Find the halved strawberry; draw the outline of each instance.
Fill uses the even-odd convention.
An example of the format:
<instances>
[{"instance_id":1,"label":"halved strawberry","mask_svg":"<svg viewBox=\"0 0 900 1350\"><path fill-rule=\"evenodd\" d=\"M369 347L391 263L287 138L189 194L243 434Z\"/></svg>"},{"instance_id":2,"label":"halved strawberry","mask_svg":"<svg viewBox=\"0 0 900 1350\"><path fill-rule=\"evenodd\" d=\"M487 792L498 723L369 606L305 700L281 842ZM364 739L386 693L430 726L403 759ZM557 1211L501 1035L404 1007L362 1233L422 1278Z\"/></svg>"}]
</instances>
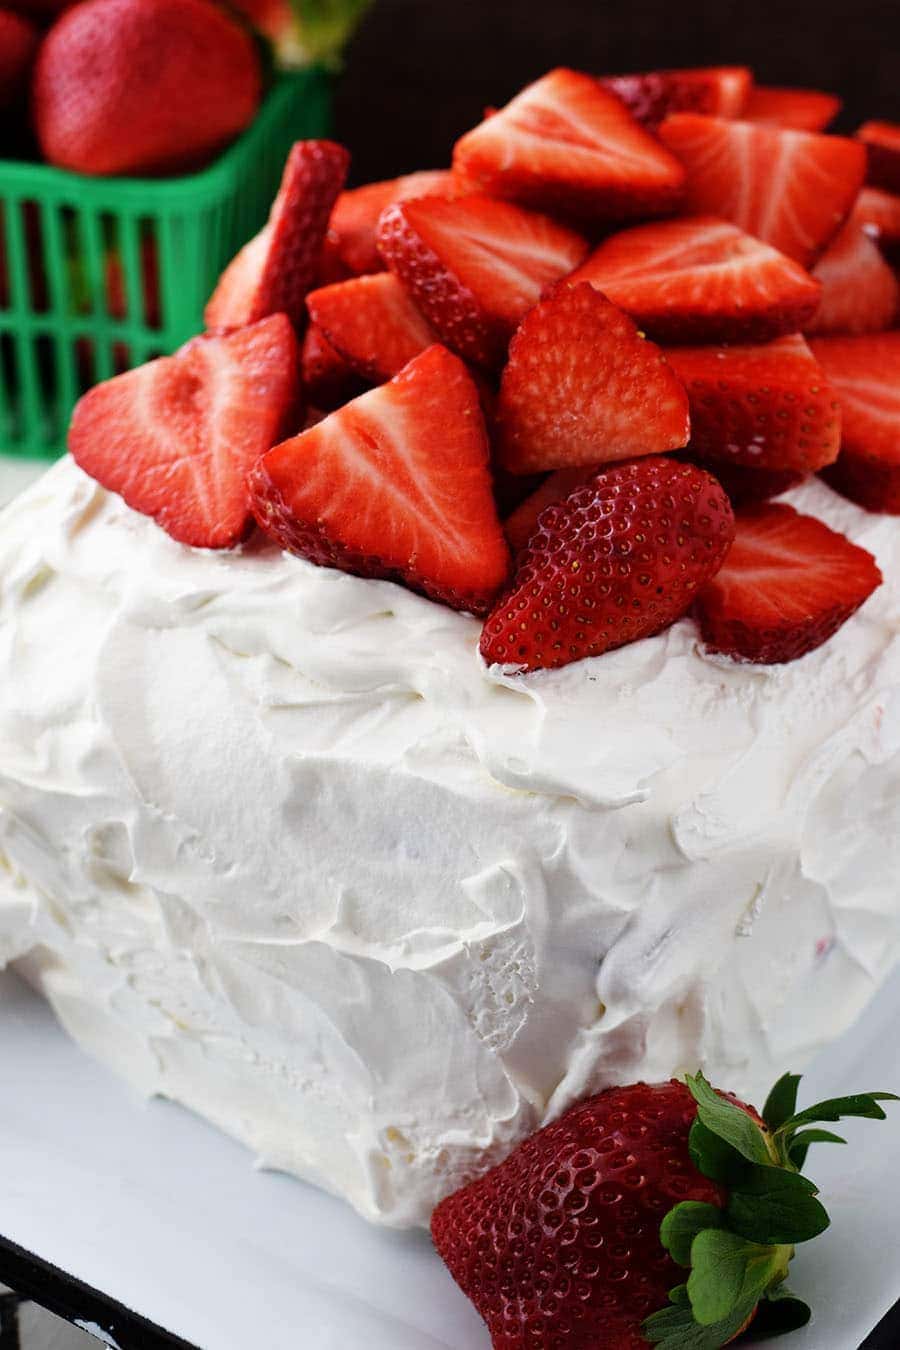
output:
<instances>
[{"instance_id":1,"label":"halved strawberry","mask_svg":"<svg viewBox=\"0 0 900 1350\"><path fill-rule=\"evenodd\" d=\"M813 132L824 131L841 110L842 100L829 93L812 89L771 87L756 85L751 91L741 117L745 120L759 124L770 124L782 128Z\"/></svg>"},{"instance_id":2,"label":"halved strawberry","mask_svg":"<svg viewBox=\"0 0 900 1350\"><path fill-rule=\"evenodd\" d=\"M892 327L900 307L900 286L895 275L875 241L867 231L863 220L855 209L816 265L812 275L822 284L821 302L812 320L803 327L807 334L855 333L879 332Z\"/></svg>"},{"instance_id":3,"label":"halved strawberry","mask_svg":"<svg viewBox=\"0 0 900 1350\"><path fill-rule=\"evenodd\" d=\"M738 512L734 542L723 565L697 598L696 613L703 639L710 650L755 663L776 664L795 660L820 646L836 632L880 584L882 577L873 556L815 518L801 514L785 503L768 503Z\"/></svg>"},{"instance_id":4,"label":"halved strawberry","mask_svg":"<svg viewBox=\"0 0 900 1350\"><path fill-rule=\"evenodd\" d=\"M307 296L307 308L314 323L331 345L358 374L374 383L380 383L393 377L411 360L435 342L435 335L400 282L389 272L358 277L313 291Z\"/></svg>"},{"instance_id":5,"label":"halved strawberry","mask_svg":"<svg viewBox=\"0 0 900 1350\"><path fill-rule=\"evenodd\" d=\"M691 214L709 214L724 217L807 267L818 257L847 217L864 179L865 153L859 142L850 139L682 113L670 116L659 128L659 135L683 163L687 172L686 209Z\"/></svg>"},{"instance_id":6,"label":"halved strawberry","mask_svg":"<svg viewBox=\"0 0 900 1350\"><path fill-rule=\"evenodd\" d=\"M691 465L656 456L606 468L541 513L536 530L519 559L513 581L485 622L480 649L486 663L511 664L525 671L556 668L660 632L687 611L700 588L721 566L733 538L733 516L727 497L714 478Z\"/></svg>"},{"instance_id":7,"label":"halved strawberry","mask_svg":"<svg viewBox=\"0 0 900 1350\"><path fill-rule=\"evenodd\" d=\"M311 403L320 408L331 410L364 392L364 382L336 349L314 322L307 327L301 350L301 376L304 392Z\"/></svg>"},{"instance_id":8,"label":"halved strawberry","mask_svg":"<svg viewBox=\"0 0 900 1350\"><path fill-rule=\"evenodd\" d=\"M570 282L587 281L635 319L639 326L655 339L674 342L759 341L799 330L817 312L822 288L794 261L733 225L713 217L693 217L638 226L610 236L570 278Z\"/></svg>"},{"instance_id":9,"label":"halved strawberry","mask_svg":"<svg viewBox=\"0 0 900 1350\"><path fill-rule=\"evenodd\" d=\"M811 473L834 460L839 450L841 419L838 398L802 336L790 335L767 344L668 348L665 353L674 371L683 382L690 401L691 429L689 452L705 460L722 460L751 467Z\"/></svg>"},{"instance_id":10,"label":"halved strawberry","mask_svg":"<svg viewBox=\"0 0 900 1350\"><path fill-rule=\"evenodd\" d=\"M296 142L288 156L280 188L272 207L267 225L230 261L205 308L205 324L209 331L228 331L255 322L271 313L284 313L299 327L306 321L304 302L308 290L316 284L329 214L345 179L349 163L348 151L334 142L309 140Z\"/></svg>"},{"instance_id":11,"label":"halved strawberry","mask_svg":"<svg viewBox=\"0 0 900 1350\"><path fill-rule=\"evenodd\" d=\"M571 286L562 281L527 314L511 343L509 360L502 374L498 412L499 462L510 471L523 474L564 467L597 464L676 449L686 445L690 427L686 392L657 346L640 335L633 321L586 282Z\"/></svg>"},{"instance_id":12,"label":"halved strawberry","mask_svg":"<svg viewBox=\"0 0 900 1350\"><path fill-rule=\"evenodd\" d=\"M256 518L283 548L321 564L363 576L395 580L457 609L485 612L508 574L509 556L492 497L488 446L476 388L461 361L437 344L418 357L388 383L359 397L304 433L274 448L259 461L249 479Z\"/></svg>"},{"instance_id":13,"label":"halved strawberry","mask_svg":"<svg viewBox=\"0 0 900 1350\"><path fill-rule=\"evenodd\" d=\"M838 491L872 511L900 514L900 331L875 335L821 338L811 341L811 347L839 397L843 412L843 430L840 456L823 476Z\"/></svg>"},{"instance_id":14,"label":"halved strawberry","mask_svg":"<svg viewBox=\"0 0 900 1350\"><path fill-rule=\"evenodd\" d=\"M885 256L896 266L900 261L900 196L878 188L864 187L860 193L855 204L853 213L866 231L878 244Z\"/></svg>"},{"instance_id":15,"label":"halved strawberry","mask_svg":"<svg viewBox=\"0 0 900 1350\"><path fill-rule=\"evenodd\" d=\"M684 173L678 161L638 123L618 97L586 74L559 68L522 90L512 101L456 142L453 166L491 195L552 212L558 211L594 222L670 213L679 204L684 184Z\"/></svg>"},{"instance_id":16,"label":"halved strawberry","mask_svg":"<svg viewBox=\"0 0 900 1350\"><path fill-rule=\"evenodd\" d=\"M671 112L690 111L730 118L741 117L753 84L752 74L748 67L730 66L655 71L602 78L601 84L619 96L639 122L654 127Z\"/></svg>"},{"instance_id":17,"label":"halved strawberry","mask_svg":"<svg viewBox=\"0 0 900 1350\"><path fill-rule=\"evenodd\" d=\"M379 247L389 266L411 293L422 311L446 344L462 355L485 366L501 365L516 325L551 283L568 274L585 257L589 246L580 235L535 212L484 196L474 195L455 200L427 198L393 204L382 216L378 231Z\"/></svg>"},{"instance_id":18,"label":"halved strawberry","mask_svg":"<svg viewBox=\"0 0 900 1350\"><path fill-rule=\"evenodd\" d=\"M286 316L278 314L226 337L194 338L171 357L161 358L95 386L77 403L70 426L68 448L78 464L105 487L120 494L132 509L153 517L174 539L194 547L227 548L242 539L252 520L245 474L255 461L294 426L298 417L299 353L295 334Z\"/></svg>"},{"instance_id":19,"label":"halved strawberry","mask_svg":"<svg viewBox=\"0 0 900 1350\"><path fill-rule=\"evenodd\" d=\"M394 202L430 195L449 197L461 195L463 188L450 169L414 172L395 179L372 183L340 193L331 214L325 244L326 255L336 257L350 275L359 275L377 272L385 268L377 248L376 235L378 221L383 211Z\"/></svg>"},{"instance_id":20,"label":"halved strawberry","mask_svg":"<svg viewBox=\"0 0 900 1350\"><path fill-rule=\"evenodd\" d=\"M690 460L716 477L726 492L734 508L757 503L779 496L804 482L810 476L800 471L757 468L721 460L705 460L691 454Z\"/></svg>"},{"instance_id":21,"label":"halved strawberry","mask_svg":"<svg viewBox=\"0 0 900 1350\"><path fill-rule=\"evenodd\" d=\"M867 150L867 169L866 182L893 192L900 192L900 124L874 120L863 124L856 134Z\"/></svg>"}]
</instances>

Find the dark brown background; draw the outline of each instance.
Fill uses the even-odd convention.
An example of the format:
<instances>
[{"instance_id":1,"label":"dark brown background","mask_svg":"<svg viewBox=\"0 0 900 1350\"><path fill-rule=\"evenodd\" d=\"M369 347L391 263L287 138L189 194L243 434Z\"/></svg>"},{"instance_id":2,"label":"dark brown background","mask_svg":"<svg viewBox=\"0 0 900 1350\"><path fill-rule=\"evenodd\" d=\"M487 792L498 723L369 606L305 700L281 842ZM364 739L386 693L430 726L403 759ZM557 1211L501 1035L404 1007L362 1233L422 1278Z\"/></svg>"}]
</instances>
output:
<instances>
[{"instance_id":1,"label":"dark brown background","mask_svg":"<svg viewBox=\"0 0 900 1350\"><path fill-rule=\"evenodd\" d=\"M823 0L668 0L541 0L375 0L349 55L338 96L337 133L354 151L354 182L446 165L454 138L479 120L486 103L502 103L519 87L553 65L567 64L601 73L684 65L742 63L753 66L761 82L811 85L841 93L848 105L840 125L851 128L870 115L900 120L900 0L857 0L852 4Z\"/></svg>"}]
</instances>

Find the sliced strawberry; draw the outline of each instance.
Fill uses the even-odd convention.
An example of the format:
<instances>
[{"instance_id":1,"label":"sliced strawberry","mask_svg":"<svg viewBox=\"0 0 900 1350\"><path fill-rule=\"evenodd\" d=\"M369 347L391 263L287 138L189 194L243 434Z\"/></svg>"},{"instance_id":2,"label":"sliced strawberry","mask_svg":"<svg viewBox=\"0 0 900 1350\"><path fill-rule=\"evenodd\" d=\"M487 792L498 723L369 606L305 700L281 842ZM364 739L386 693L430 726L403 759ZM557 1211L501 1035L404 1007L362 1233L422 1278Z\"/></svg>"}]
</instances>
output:
<instances>
[{"instance_id":1,"label":"sliced strawberry","mask_svg":"<svg viewBox=\"0 0 900 1350\"><path fill-rule=\"evenodd\" d=\"M357 374L374 383L380 383L393 377L411 360L435 342L435 335L400 282L389 272L358 277L311 292L307 298L307 308L314 323L331 345Z\"/></svg>"},{"instance_id":2,"label":"sliced strawberry","mask_svg":"<svg viewBox=\"0 0 900 1350\"><path fill-rule=\"evenodd\" d=\"M308 291L316 284L329 214L345 179L350 159L346 149L330 141L307 140L295 143L287 160L279 192L275 199L267 225L230 261L205 309L205 325L209 331L227 331L249 324L273 313L284 313L299 327L305 322L304 300Z\"/></svg>"},{"instance_id":3,"label":"sliced strawberry","mask_svg":"<svg viewBox=\"0 0 900 1350\"><path fill-rule=\"evenodd\" d=\"M771 87L755 85L751 92L741 117L745 120L759 124L767 124L782 128L813 132L823 132L841 111L842 102L839 98L829 93L812 89Z\"/></svg>"},{"instance_id":4,"label":"sliced strawberry","mask_svg":"<svg viewBox=\"0 0 900 1350\"><path fill-rule=\"evenodd\" d=\"M314 323L310 323L305 333L301 353L301 377L304 391L309 400L317 407L331 410L364 392L365 384L340 353L335 350L325 335Z\"/></svg>"},{"instance_id":5,"label":"sliced strawberry","mask_svg":"<svg viewBox=\"0 0 900 1350\"><path fill-rule=\"evenodd\" d=\"M491 195L593 221L626 219L670 212L679 204L685 175L678 161L634 119L621 100L588 75L557 68L522 91L507 105L456 142L453 166Z\"/></svg>"},{"instance_id":6,"label":"sliced strawberry","mask_svg":"<svg viewBox=\"0 0 900 1350\"><path fill-rule=\"evenodd\" d=\"M513 554L518 554L528 543L535 531L539 517L546 508L568 497L575 488L585 483L600 471L601 465L561 469L549 474L515 509L504 521L504 531Z\"/></svg>"},{"instance_id":7,"label":"sliced strawberry","mask_svg":"<svg viewBox=\"0 0 900 1350\"><path fill-rule=\"evenodd\" d=\"M900 125L884 121L869 121L862 125L856 134L867 150L867 169L866 182L893 192L900 192Z\"/></svg>"},{"instance_id":8,"label":"sliced strawberry","mask_svg":"<svg viewBox=\"0 0 900 1350\"><path fill-rule=\"evenodd\" d=\"M869 336L820 338L811 342L812 349L839 397L843 411L843 428L840 457L823 476L837 491L873 511L900 514L900 331Z\"/></svg>"},{"instance_id":9,"label":"sliced strawberry","mask_svg":"<svg viewBox=\"0 0 900 1350\"><path fill-rule=\"evenodd\" d=\"M900 261L900 195L896 195L877 188L865 187L860 193L855 204L853 213L866 231L878 244L885 256L896 266Z\"/></svg>"},{"instance_id":10,"label":"sliced strawberry","mask_svg":"<svg viewBox=\"0 0 900 1350\"><path fill-rule=\"evenodd\" d=\"M640 335L633 321L586 282L571 287L563 281L526 315L510 346L509 361L502 374L498 411L499 461L507 470L524 474L563 467L586 466L676 449L686 445L689 433L688 401L685 391L657 346Z\"/></svg>"},{"instance_id":11,"label":"sliced strawberry","mask_svg":"<svg viewBox=\"0 0 900 1350\"><path fill-rule=\"evenodd\" d=\"M812 320L803 327L807 333L815 334L880 332L893 326L900 304L900 286L895 275L875 241L867 231L863 220L855 209L816 265L813 275L822 285L821 303Z\"/></svg>"},{"instance_id":12,"label":"sliced strawberry","mask_svg":"<svg viewBox=\"0 0 900 1350\"><path fill-rule=\"evenodd\" d=\"M414 360L390 382L361 396L301 435L278 446L262 458L249 477L256 519L283 548L321 564L364 576L398 581L454 608L484 613L506 578L510 560L492 497L487 441L476 388L462 362L437 344Z\"/></svg>"},{"instance_id":13,"label":"sliced strawberry","mask_svg":"<svg viewBox=\"0 0 900 1350\"><path fill-rule=\"evenodd\" d=\"M650 126L656 125L672 112L689 111L729 118L741 117L752 88L752 72L746 67L733 66L657 71L602 78L601 83L623 101L638 121Z\"/></svg>"},{"instance_id":14,"label":"sliced strawberry","mask_svg":"<svg viewBox=\"0 0 900 1350\"><path fill-rule=\"evenodd\" d=\"M430 195L449 197L462 195L463 187L450 170L418 171L395 179L373 183L343 192L337 198L330 218L326 240L326 255L337 259L349 275L359 275L377 272L385 268L377 248L376 235L378 221L383 211L395 202Z\"/></svg>"},{"instance_id":15,"label":"sliced strawberry","mask_svg":"<svg viewBox=\"0 0 900 1350\"><path fill-rule=\"evenodd\" d=\"M690 402L691 426L690 453L704 460L721 460L753 467L810 473L836 459L840 442L840 410L836 395L802 336L790 335L769 344L668 348L665 355L687 390Z\"/></svg>"},{"instance_id":16,"label":"sliced strawberry","mask_svg":"<svg viewBox=\"0 0 900 1350\"><path fill-rule=\"evenodd\" d=\"M379 224L379 246L391 270L399 277L442 339L461 355L486 366L501 365L515 327L551 283L571 272L589 251L586 241L578 234L537 213L484 196L474 195L451 201L432 197L395 204L384 213Z\"/></svg>"},{"instance_id":17,"label":"sliced strawberry","mask_svg":"<svg viewBox=\"0 0 900 1350\"><path fill-rule=\"evenodd\" d=\"M683 113L670 116L659 128L660 137L681 160L687 170L686 209L691 214L711 214L727 219L808 267L824 249L848 215L864 178L865 156L860 143L849 139Z\"/></svg>"},{"instance_id":18,"label":"sliced strawberry","mask_svg":"<svg viewBox=\"0 0 900 1350\"><path fill-rule=\"evenodd\" d=\"M752 468L744 465L717 460L706 461L691 455L692 462L711 473L723 486L734 508L757 503L777 497L805 481L809 476L801 471Z\"/></svg>"},{"instance_id":19,"label":"sliced strawberry","mask_svg":"<svg viewBox=\"0 0 900 1350\"><path fill-rule=\"evenodd\" d=\"M610 236L570 278L570 282L587 281L635 319L640 328L659 341L688 341L699 342L763 340L798 330L817 312L822 288L797 263L728 222L711 217L692 217L634 227Z\"/></svg>"},{"instance_id":20,"label":"sliced strawberry","mask_svg":"<svg viewBox=\"0 0 900 1350\"><path fill-rule=\"evenodd\" d=\"M176 540L195 547L226 548L241 540L252 520L245 474L255 461L295 425L298 417L299 355L296 337L287 318L279 313L227 337L193 339L171 357L161 358L93 387L76 405L69 433L69 451L80 466L105 487L120 494L132 509L151 516Z\"/></svg>"},{"instance_id":21,"label":"sliced strawberry","mask_svg":"<svg viewBox=\"0 0 900 1350\"><path fill-rule=\"evenodd\" d=\"M486 662L516 666L525 671L556 668L660 632L687 611L700 588L721 566L733 538L734 525L730 503L716 480L694 466L657 456L605 469L540 514L537 528L517 563L513 581L484 624L480 650Z\"/></svg>"},{"instance_id":22,"label":"sliced strawberry","mask_svg":"<svg viewBox=\"0 0 900 1350\"><path fill-rule=\"evenodd\" d=\"M883 580L873 556L814 517L800 514L787 504L769 503L744 510L737 515L735 540L723 566L697 597L696 613L704 643L712 650L755 663L774 664L795 660L823 644L844 624Z\"/></svg>"}]
</instances>

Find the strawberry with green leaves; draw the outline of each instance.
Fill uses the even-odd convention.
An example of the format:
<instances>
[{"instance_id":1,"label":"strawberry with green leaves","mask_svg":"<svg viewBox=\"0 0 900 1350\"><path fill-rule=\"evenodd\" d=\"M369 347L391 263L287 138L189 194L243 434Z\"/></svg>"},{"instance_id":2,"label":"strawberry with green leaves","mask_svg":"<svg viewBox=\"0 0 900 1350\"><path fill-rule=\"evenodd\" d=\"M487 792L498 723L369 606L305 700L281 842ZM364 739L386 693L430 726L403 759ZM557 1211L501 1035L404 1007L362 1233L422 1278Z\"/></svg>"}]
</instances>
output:
<instances>
[{"instance_id":1,"label":"strawberry with green leaves","mask_svg":"<svg viewBox=\"0 0 900 1350\"><path fill-rule=\"evenodd\" d=\"M503 1163L441 1202L431 1219L434 1242L453 1276L486 1321L495 1350L641 1350L651 1344L662 1350L716 1350L732 1341L752 1320L763 1333L776 1334L806 1325L811 1311L785 1284L795 1246L818 1236L830 1223L813 1182L801 1174L812 1143L843 1141L826 1126L844 1117L885 1118L880 1101L898 1099L883 1093L856 1094L797 1111L798 1076L786 1073L776 1084L760 1116L742 1101L717 1093L700 1073L681 1082L613 1088L587 1099L520 1145Z\"/></svg>"}]
</instances>

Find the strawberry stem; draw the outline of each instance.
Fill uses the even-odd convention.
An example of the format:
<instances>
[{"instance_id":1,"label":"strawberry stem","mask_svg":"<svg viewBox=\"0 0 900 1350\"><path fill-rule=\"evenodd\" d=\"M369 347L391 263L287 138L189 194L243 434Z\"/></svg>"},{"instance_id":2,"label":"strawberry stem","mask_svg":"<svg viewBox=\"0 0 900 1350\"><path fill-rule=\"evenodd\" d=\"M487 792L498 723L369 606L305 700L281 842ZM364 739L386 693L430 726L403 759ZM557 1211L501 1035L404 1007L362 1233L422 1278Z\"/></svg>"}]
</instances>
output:
<instances>
[{"instance_id":1,"label":"strawberry stem","mask_svg":"<svg viewBox=\"0 0 900 1350\"><path fill-rule=\"evenodd\" d=\"M717 1350L735 1338L758 1312L760 1333L778 1335L806 1324L810 1309L786 1290L785 1282L796 1244L813 1239L830 1224L815 1185L799 1172L812 1143L845 1141L828 1130L807 1127L848 1117L884 1119L886 1114L879 1102L899 1099L891 1093L866 1093L829 1100L797 1112L798 1075L784 1074L768 1096L761 1125L748 1111L721 1096L700 1073L684 1079L698 1106L689 1141L691 1156L700 1172L724 1186L728 1198L723 1208L689 1201L678 1204L667 1214L660 1228L660 1241L677 1263L690 1269L686 1283L670 1291L670 1304L646 1320L643 1329L648 1341L664 1350Z\"/></svg>"}]
</instances>

